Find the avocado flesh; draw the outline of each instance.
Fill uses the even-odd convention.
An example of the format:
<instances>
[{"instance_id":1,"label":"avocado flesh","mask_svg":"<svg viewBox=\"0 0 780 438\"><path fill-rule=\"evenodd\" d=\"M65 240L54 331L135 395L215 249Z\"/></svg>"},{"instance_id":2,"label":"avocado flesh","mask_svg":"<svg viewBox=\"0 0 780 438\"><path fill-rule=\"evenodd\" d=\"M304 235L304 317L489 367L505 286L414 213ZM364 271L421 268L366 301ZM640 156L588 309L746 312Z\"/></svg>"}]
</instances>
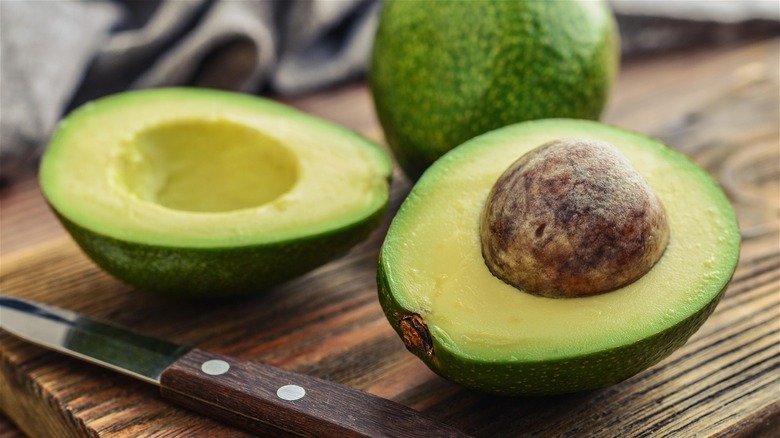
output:
<instances>
[{"instance_id":1,"label":"avocado flesh","mask_svg":"<svg viewBox=\"0 0 780 438\"><path fill-rule=\"evenodd\" d=\"M125 142L116 167L118 180L128 192L142 200L175 210L219 213L257 207L272 202L292 189L299 177L298 161L294 152L274 138L265 136L262 131L227 120L213 121L186 120L152 127L137 133Z\"/></svg>"},{"instance_id":2,"label":"avocado flesh","mask_svg":"<svg viewBox=\"0 0 780 438\"><path fill-rule=\"evenodd\" d=\"M618 66L619 40L615 23L607 4L599 1L437 1L435 9L416 1L391 1L383 8L373 48L370 81L377 113L387 140L405 173L416 180L425 168L450 149L477 135L502 126L527 120L555 117L597 119L605 107Z\"/></svg>"},{"instance_id":3,"label":"avocado flesh","mask_svg":"<svg viewBox=\"0 0 780 438\"><path fill-rule=\"evenodd\" d=\"M121 279L147 290L175 295L205 297L253 293L301 274L344 253L380 223L388 203L391 160L380 148L355 133L262 98L220 91L190 88L135 91L108 97L83 106L60 123L41 161L40 178L43 194L72 236L98 264Z\"/></svg>"},{"instance_id":4,"label":"avocado flesh","mask_svg":"<svg viewBox=\"0 0 780 438\"><path fill-rule=\"evenodd\" d=\"M593 122L569 120L541 120L514 125L477 137L444 156L425 173L402 206L390 228L379 259L380 300L391 323L401 333L398 320L405 315L418 313L425 322L434 346L432 356L417 353L433 370L467 386L503 394L550 394L596 388L623 380L668 355L691 335L711 311L736 268L740 241L735 215L725 195L705 172L673 150L643 136ZM615 145L655 190L667 210L671 236L667 249L655 266L639 280L615 291L586 298L565 299L543 298L518 290L492 275L482 259L479 232L480 216L489 192L501 173L525 152L552 140L566 137L599 139Z\"/></svg>"}]
</instances>

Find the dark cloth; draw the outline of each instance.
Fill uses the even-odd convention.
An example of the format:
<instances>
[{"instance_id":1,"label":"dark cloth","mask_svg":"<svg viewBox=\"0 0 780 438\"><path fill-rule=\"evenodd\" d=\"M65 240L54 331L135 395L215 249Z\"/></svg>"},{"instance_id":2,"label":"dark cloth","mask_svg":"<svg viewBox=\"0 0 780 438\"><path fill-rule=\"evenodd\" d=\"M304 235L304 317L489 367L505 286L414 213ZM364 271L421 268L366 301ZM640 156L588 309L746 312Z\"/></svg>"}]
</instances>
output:
<instances>
[{"instance_id":1,"label":"dark cloth","mask_svg":"<svg viewBox=\"0 0 780 438\"><path fill-rule=\"evenodd\" d=\"M183 85L211 87L250 93L301 94L364 75L371 47L380 0L348 0L326 1L300 0L182 0L66 1L53 0L21 1L0 1L0 178L9 179L33 165L60 118L70 109L91 99L129 89Z\"/></svg>"}]
</instances>

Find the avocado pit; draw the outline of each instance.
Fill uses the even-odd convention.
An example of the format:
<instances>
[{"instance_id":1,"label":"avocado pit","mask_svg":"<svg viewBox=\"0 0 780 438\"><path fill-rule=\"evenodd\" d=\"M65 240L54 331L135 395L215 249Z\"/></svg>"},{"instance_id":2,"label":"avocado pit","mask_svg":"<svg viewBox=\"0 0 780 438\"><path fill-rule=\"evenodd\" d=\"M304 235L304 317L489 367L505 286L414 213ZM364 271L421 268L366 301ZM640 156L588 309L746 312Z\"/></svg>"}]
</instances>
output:
<instances>
[{"instance_id":1,"label":"avocado pit","mask_svg":"<svg viewBox=\"0 0 780 438\"><path fill-rule=\"evenodd\" d=\"M486 265L494 276L517 288L539 296L558 298L570 298L594 295L618 289L639 279L661 258L669 239L669 228L664 208L658 196L631 164L615 147L606 142L587 139L559 139L539 146L519 158L500 176L490 192L483 212L480 229L482 252Z\"/></svg>"}]
</instances>

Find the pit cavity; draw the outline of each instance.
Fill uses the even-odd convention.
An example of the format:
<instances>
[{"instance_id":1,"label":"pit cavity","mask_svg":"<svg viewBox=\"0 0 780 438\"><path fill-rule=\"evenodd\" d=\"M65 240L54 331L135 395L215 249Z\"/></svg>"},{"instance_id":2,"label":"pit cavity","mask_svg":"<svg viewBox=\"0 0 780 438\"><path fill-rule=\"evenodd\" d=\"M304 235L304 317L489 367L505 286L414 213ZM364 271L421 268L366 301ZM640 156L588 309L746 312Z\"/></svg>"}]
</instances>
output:
<instances>
[{"instance_id":1,"label":"pit cavity","mask_svg":"<svg viewBox=\"0 0 780 438\"><path fill-rule=\"evenodd\" d=\"M200 120L186 120L151 126L138 132L126 141L118 165L118 180L131 193L139 198L171 209L196 212L225 212L256 207L269 203L289 191L298 180L298 164L296 156L282 143L253 128L225 120L206 121Z\"/></svg>"}]
</instances>

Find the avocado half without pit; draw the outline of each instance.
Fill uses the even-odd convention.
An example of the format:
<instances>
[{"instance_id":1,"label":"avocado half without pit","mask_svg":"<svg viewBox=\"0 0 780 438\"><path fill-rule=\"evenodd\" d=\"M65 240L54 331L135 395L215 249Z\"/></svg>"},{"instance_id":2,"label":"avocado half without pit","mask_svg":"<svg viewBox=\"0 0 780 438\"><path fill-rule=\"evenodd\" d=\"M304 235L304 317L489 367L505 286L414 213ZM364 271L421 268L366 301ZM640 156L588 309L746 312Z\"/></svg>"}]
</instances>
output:
<instances>
[{"instance_id":1,"label":"avocado half without pit","mask_svg":"<svg viewBox=\"0 0 780 438\"><path fill-rule=\"evenodd\" d=\"M388 203L391 162L384 150L353 132L267 99L230 92L192 88L176 88L126 92L88 103L63 119L43 156L39 173L43 194L67 230L88 256L107 272L143 290L182 297L215 298L254 293L292 279L342 255L363 239L382 221Z\"/></svg>"},{"instance_id":2,"label":"avocado half without pit","mask_svg":"<svg viewBox=\"0 0 780 438\"><path fill-rule=\"evenodd\" d=\"M549 119L521 123L482 134L447 153L423 174L393 220L381 250L378 269L379 298L386 316L409 349L440 375L469 388L503 395L547 395L590 390L618 383L655 364L683 345L711 314L735 270L739 255L740 237L734 212L725 194L707 173L677 152L647 137L589 120Z\"/></svg>"}]
</instances>

